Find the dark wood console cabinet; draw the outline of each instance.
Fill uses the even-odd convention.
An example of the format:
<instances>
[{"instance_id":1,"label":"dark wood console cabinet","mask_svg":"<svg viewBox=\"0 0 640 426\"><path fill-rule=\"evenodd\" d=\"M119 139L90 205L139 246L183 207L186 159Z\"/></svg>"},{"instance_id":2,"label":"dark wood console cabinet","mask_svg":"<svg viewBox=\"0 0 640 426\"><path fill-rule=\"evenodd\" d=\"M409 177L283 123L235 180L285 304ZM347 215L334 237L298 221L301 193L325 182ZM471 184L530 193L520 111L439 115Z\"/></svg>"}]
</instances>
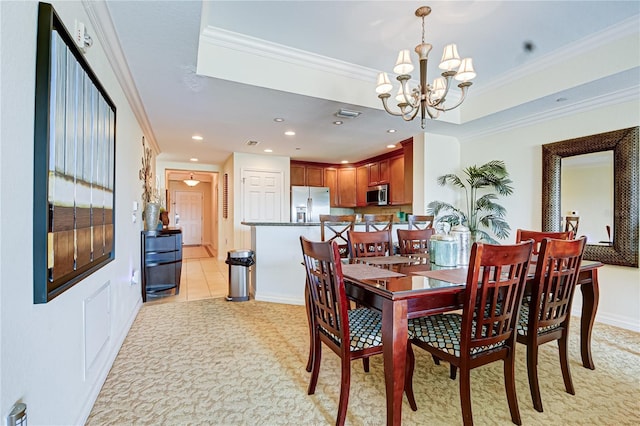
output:
<instances>
[{"instance_id":1,"label":"dark wood console cabinet","mask_svg":"<svg viewBox=\"0 0 640 426\"><path fill-rule=\"evenodd\" d=\"M141 281L142 301L146 302L147 296L173 289L175 289L175 295L179 294L182 263L182 233L180 229L165 229L156 231L141 231L141 249L142 275Z\"/></svg>"}]
</instances>

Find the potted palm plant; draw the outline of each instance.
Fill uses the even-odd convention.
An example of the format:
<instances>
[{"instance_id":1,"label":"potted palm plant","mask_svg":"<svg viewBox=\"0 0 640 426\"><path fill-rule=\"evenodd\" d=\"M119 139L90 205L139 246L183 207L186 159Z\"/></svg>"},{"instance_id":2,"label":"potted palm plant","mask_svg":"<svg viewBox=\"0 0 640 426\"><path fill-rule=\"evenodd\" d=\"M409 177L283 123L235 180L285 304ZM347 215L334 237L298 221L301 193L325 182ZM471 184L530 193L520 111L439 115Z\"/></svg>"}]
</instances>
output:
<instances>
[{"instance_id":1,"label":"potted palm plant","mask_svg":"<svg viewBox=\"0 0 640 426\"><path fill-rule=\"evenodd\" d=\"M464 190L465 196L466 210L445 202L439 201L430 202L427 207L427 214L434 215L436 224L443 222L448 223L452 226L457 225L464 225L468 227L471 233L472 241L485 241L491 243L497 243L489 230L499 239L503 239L509 236L510 227L504 218L506 214L506 209L496 202L498 195L505 196L512 194L513 190L506 167L503 161L494 160L480 166L470 166L463 169L464 177L462 178L454 174L447 174L437 177L437 183L442 186L449 184ZM494 190L497 194L493 192L483 193L487 189Z\"/></svg>"}]
</instances>

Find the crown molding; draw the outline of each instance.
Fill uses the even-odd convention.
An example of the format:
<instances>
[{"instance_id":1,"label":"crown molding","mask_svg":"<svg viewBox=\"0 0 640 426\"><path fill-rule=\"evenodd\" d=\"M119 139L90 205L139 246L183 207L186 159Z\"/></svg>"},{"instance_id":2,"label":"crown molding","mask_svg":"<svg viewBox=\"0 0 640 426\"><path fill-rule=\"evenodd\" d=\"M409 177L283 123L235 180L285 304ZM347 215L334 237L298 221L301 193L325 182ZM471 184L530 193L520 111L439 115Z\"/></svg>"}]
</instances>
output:
<instances>
[{"instance_id":1,"label":"crown molding","mask_svg":"<svg viewBox=\"0 0 640 426\"><path fill-rule=\"evenodd\" d=\"M319 71L365 81L375 82L378 71L376 70L295 48L215 27L208 26L203 30L200 38L202 42L248 54L260 56L278 61L289 63L314 69Z\"/></svg>"},{"instance_id":2,"label":"crown molding","mask_svg":"<svg viewBox=\"0 0 640 426\"><path fill-rule=\"evenodd\" d=\"M82 0L82 4L87 14L96 36L101 45L119 83L122 87L125 96L128 101L137 120L144 133L146 139L150 144L157 156L161 151L145 110L144 105L141 99L129 68L108 8L104 0Z\"/></svg>"},{"instance_id":3,"label":"crown molding","mask_svg":"<svg viewBox=\"0 0 640 426\"><path fill-rule=\"evenodd\" d=\"M612 105L634 101L638 102L640 99L640 84L631 88L610 93L570 104L570 105L553 108L547 110L539 113L532 114L524 118L503 122L501 125L493 126L488 130L473 132L458 138L462 142L468 141L472 139L480 138L520 128L537 124L575 114L589 111Z\"/></svg>"}]
</instances>

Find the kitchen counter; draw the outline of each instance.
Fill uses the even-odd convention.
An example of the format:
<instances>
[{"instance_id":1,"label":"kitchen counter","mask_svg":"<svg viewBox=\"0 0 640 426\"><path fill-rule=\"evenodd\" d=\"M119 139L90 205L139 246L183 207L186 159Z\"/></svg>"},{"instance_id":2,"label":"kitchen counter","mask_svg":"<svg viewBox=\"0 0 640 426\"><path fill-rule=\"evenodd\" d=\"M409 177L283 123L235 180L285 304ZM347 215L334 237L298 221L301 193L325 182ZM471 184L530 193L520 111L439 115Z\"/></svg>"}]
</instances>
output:
<instances>
[{"instance_id":1,"label":"kitchen counter","mask_svg":"<svg viewBox=\"0 0 640 426\"><path fill-rule=\"evenodd\" d=\"M255 253L255 263L251 279L251 292L256 300L289 304L304 305L305 270L302 261L302 253L300 241L300 235L312 241L320 241L320 223L314 222L305 223L289 222L242 222L243 225L250 226L251 230L251 248ZM395 243L397 239L396 229L407 229L407 222L396 222L393 226L392 237ZM364 221L355 225L356 231L365 231Z\"/></svg>"}]
</instances>

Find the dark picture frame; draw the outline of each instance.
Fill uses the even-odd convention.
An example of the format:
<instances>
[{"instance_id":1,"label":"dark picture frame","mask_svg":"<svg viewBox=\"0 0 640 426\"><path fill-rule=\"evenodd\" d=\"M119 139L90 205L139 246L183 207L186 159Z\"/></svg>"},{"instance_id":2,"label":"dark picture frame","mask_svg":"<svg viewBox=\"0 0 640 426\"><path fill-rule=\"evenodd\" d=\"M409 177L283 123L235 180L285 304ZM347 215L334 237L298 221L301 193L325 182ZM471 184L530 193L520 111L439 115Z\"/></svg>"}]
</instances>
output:
<instances>
[{"instance_id":1,"label":"dark picture frame","mask_svg":"<svg viewBox=\"0 0 640 426\"><path fill-rule=\"evenodd\" d=\"M33 272L34 303L47 303L88 276L115 259L115 153L116 109L115 105L84 58L80 50L51 5L39 2L37 37L34 136Z\"/></svg>"}]
</instances>

